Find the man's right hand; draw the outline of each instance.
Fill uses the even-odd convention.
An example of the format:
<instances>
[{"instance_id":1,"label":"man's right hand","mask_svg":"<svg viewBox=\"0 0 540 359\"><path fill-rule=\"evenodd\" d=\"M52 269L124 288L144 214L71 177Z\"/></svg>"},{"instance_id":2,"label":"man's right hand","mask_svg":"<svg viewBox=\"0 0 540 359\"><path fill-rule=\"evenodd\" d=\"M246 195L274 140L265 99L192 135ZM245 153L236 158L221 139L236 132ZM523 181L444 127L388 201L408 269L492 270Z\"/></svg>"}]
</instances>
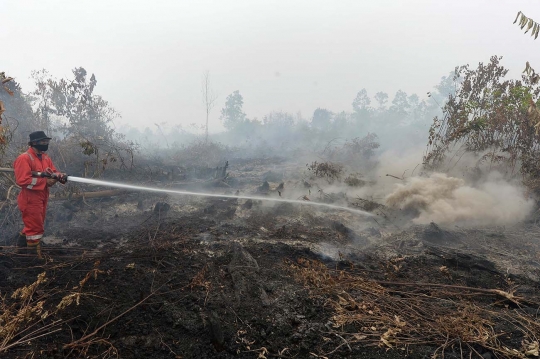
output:
<instances>
[{"instance_id":1,"label":"man's right hand","mask_svg":"<svg viewBox=\"0 0 540 359\"><path fill-rule=\"evenodd\" d=\"M56 184L57 180L53 178L48 178L46 179L47 183L47 187L51 187Z\"/></svg>"}]
</instances>

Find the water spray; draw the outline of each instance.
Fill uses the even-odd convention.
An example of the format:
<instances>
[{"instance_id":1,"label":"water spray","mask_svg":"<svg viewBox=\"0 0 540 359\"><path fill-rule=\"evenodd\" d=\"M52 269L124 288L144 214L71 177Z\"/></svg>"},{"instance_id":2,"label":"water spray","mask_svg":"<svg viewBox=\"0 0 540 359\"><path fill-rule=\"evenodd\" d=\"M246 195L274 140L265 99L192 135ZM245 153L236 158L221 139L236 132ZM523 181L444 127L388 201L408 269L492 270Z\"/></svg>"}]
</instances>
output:
<instances>
[{"instance_id":1,"label":"water spray","mask_svg":"<svg viewBox=\"0 0 540 359\"><path fill-rule=\"evenodd\" d=\"M104 186L141 191L156 192L183 195L220 198L255 200L275 202L290 203L323 207L338 210L342 210L369 217L374 216L371 213L357 209L325 203L314 202L306 200L298 200L256 196L234 195L221 194L198 192L184 191L151 187L132 185L115 182L105 181L93 179L69 176L69 180L73 182Z\"/></svg>"},{"instance_id":2,"label":"water spray","mask_svg":"<svg viewBox=\"0 0 540 359\"><path fill-rule=\"evenodd\" d=\"M368 212L361 210L347 207L324 203L314 202L307 200L300 200L277 198L256 196L234 195L221 194L198 192L184 191L151 187L132 185L122 183L98 180L94 179L72 176L54 173L48 169L44 171L32 173L33 177L43 177L56 179L64 183L68 181L75 182L103 186L127 189L131 190L153 192L193 196L219 198L238 199L255 200L273 202L289 203L329 208L336 210L342 210L368 217L375 216ZM13 172L12 168L0 168L0 172Z\"/></svg>"}]
</instances>

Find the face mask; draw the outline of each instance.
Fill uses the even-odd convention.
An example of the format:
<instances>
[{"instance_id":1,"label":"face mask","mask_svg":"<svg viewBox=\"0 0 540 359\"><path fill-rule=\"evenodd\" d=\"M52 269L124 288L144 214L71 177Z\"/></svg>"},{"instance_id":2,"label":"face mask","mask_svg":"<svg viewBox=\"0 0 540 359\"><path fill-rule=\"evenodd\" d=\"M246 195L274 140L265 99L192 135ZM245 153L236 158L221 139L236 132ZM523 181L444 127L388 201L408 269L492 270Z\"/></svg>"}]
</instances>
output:
<instances>
[{"instance_id":1,"label":"face mask","mask_svg":"<svg viewBox=\"0 0 540 359\"><path fill-rule=\"evenodd\" d=\"M48 143L47 145L39 144L35 144L37 145L33 145L33 147L40 151L44 152L48 150Z\"/></svg>"}]
</instances>

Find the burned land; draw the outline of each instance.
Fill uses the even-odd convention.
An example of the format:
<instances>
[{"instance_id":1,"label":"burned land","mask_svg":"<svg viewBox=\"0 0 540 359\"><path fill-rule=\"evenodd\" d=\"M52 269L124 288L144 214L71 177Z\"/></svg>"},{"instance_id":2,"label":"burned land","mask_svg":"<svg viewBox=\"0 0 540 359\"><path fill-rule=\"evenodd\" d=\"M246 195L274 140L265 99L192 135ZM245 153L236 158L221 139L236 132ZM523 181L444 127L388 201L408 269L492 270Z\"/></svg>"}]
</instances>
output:
<instances>
[{"instance_id":1,"label":"burned land","mask_svg":"<svg viewBox=\"0 0 540 359\"><path fill-rule=\"evenodd\" d=\"M33 73L35 90L25 93L14 79L0 72L0 354L4 358L508 358L538 357L540 348L540 233L538 203L540 196L540 76L528 64L520 79L508 79L500 57L493 56L487 64L459 66L424 99L399 91L387 107L388 93L376 93L377 107L372 107L366 88L359 91L352 104L353 112L334 113L319 107L310 119L275 110L260 120L246 116L239 90L228 95L220 116L226 131L210 136L207 120L204 138L181 129L138 132L145 146L117 131L112 122L120 115L96 92L97 78L81 67L73 69L73 77L57 80L44 70ZM72 176L66 185L52 188L48 207L42 259L15 244L22 224L16 198L20 190L9 167L28 146L28 134L42 128L54 139L48 152L58 168ZM113 187L99 180L163 189L168 193ZM215 98L205 95L207 119ZM172 194L171 190L194 192L198 195Z\"/></svg>"},{"instance_id":2,"label":"burned land","mask_svg":"<svg viewBox=\"0 0 540 359\"><path fill-rule=\"evenodd\" d=\"M309 169L279 158L230 161L225 179L222 171L197 172L197 178L218 177L209 181L184 181L168 174L147 186L243 196L292 197L364 210L373 216L321 207L236 198L212 198L119 191L102 197L78 196L69 199L52 196L48 214L43 261L16 249L9 240L18 224L14 206L3 207L4 229L2 234L4 246L0 255L1 329L3 358L108 358L401 358L445 357L522 358L538 356L540 285L539 228L534 218L517 226L472 228L431 224L408 225L408 214L372 200L320 190ZM108 188L88 187L82 189L98 194Z\"/></svg>"}]
</instances>

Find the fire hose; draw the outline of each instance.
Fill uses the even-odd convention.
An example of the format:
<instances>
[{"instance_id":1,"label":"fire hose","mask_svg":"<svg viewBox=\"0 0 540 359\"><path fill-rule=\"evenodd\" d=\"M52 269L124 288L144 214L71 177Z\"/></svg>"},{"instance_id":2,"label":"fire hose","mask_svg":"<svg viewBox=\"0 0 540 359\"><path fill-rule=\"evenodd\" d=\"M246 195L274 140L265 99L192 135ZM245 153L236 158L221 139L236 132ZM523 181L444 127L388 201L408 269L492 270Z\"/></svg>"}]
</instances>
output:
<instances>
[{"instance_id":1,"label":"fire hose","mask_svg":"<svg viewBox=\"0 0 540 359\"><path fill-rule=\"evenodd\" d=\"M53 172L50 168L48 168L41 172L37 171L32 171L32 177L47 178L54 179L63 184L65 184L68 180L68 175L66 174L57 173Z\"/></svg>"},{"instance_id":2,"label":"fire hose","mask_svg":"<svg viewBox=\"0 0 540 359\"><path fill-rule=\"evenodd\" d=\"M54 172L49 168L48 168L43 171L31 171L32 177L41 178L47 178L54 179L63 184L65 184L68 180L68 175ZM4 168L0 167L0 172L13 172L15 171L11 168Z\"/></svg>"}]
</instances>

